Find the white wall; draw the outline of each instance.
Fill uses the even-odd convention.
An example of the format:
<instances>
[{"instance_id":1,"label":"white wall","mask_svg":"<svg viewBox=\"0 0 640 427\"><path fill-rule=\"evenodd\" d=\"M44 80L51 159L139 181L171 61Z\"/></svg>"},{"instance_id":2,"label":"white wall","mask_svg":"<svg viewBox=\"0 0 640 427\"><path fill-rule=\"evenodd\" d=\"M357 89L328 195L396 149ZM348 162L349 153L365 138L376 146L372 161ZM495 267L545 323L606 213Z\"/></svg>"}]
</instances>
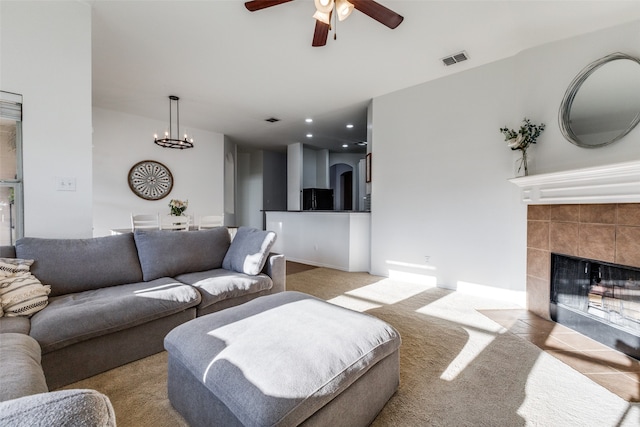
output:
<instances>
[{"instance_id":1,"label":"white wall","mask_svg":"<svg viewBox=\"0 0 640 427\"><path fill-rule=\"evenodd\" d=\"M418 280L435 282L444 287L461 288L477 285L524 291L526 278L526 207L519 202L517 189L506 180L512 177L516 153L508 149L498 129L503 126L518 127L523 117L547 124L547 129L528 153L534 158L531 174L618 162L640 158L640 128L636 128L624 140L600 149L580 149L562 138L557 122L558 108L569 83L582 68L592 61L616 51L640 56L640 22L524 51L514 57L374 99L371 112L373 120L372 151L372 273L392 276L397 273L413 273Z\"/></svg>"},{"instance_id":2,"label":"white wall","mask_svg":"<svg viewBox=\"0 0 640 427\"><path fill-rule=\"evenodd\" d=\"M24 118L23 125L25 235L41 237L90 237L92 233L91 70L91 12L89 4L75 1L55 2L1 1L0 6L0 47L2 59L0 67L0 89L22 94ZM56 177L71 177L76 179L76 191L56 191Z\"/></svg>"},{"instance_id":3,"label":"white wall","mask_svg":"<svg viewBox=\"0 0 640 427\"><path fill-rule=\"evenodd\" d=\"M263 209L268 210L287 210L287 158L286 153L266 151L263 151Z\"/></svg>"},{"instance_id":4,"label":"white wall","mask_svg":"<svg viewBox=\"0 0 640 427\"><path fill-rule=\"evenodd\" d=\"M329 188L329 162L330 154L328 149L317 150L316 159L316 188Z\"/></svg>"},{"instance_id":5,"label":"white wall","mask_svg":"<svg viewBox=\"0 0 640 427\"><path fill-rule=\"evenodd\" d=\"M287 210L294 211L301 210L301 197L303 181L303 147L301 143L294 143L287 146Z\"/></svg>"},{"instance_id":6,"label":"white wall","mask_svg":"<svg viewBox=\"0 0 640 427\"><path fill-rule=\"evenodd\" d=\"M224 141L225 152L224 171L224 224L230 226L235 226L236 222L237 178L237 165L236 161L237 157L237 146L229 138L225 136Z\"/></svg>"},{"instance_id":7,"label":"white wall","mask_svg":"<svg viewBox=\"0 0 640 427\"><path fill-rule=\"evenodd\" d=\"M303 151L303 188L320 188L325 189L329 188L329 173L330 159L331 155L328 149L322 149L318 150L304 146Z\"/></svg>"},{"instance_id":8,"label":"white wall","mask_svg":"<svg viewBox=\"0 0 640 427\"><path fill-rule=\"evenodd\" d=\"M131 212L169 214L170 210L168 204L171 199L188 200L190 204L184 214L195 215L195 219L202 215L221 214L224 210L224 138L222 134L195 129L190 130L194 136L194 149L180 150L163 148L153 143L153 131L167 126L165 122L98 108L93 109L94 135L93 177L94 185L94 236L107 235L110 229L130 227L130 216ZM141 160L154 160L166 165L174 177L174 186L169 195L159 201L149 201L136 196L129 188L127 179L130 168Z\"/></svg>"},{"instance_id":9,"label":"white wall","mask_svg":"<svg viewBox=\"0 0 640 427\"><path fill-rule=\"evenodd\" d=\"M263 169L263 152L258 150L247 152L238 152L238 201L237 226L246 226L263 229L263 215L261 211L263 208L263 188L264 184Z\"/></svg>"}]
</instances>

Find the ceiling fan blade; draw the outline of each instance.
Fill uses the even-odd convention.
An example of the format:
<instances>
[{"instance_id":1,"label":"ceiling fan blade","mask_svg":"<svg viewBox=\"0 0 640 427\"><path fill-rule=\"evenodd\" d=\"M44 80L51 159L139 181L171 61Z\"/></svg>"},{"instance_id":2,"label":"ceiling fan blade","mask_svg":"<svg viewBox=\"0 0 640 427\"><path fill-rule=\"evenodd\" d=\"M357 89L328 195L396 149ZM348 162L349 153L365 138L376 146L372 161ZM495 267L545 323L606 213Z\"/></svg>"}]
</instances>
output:
<instances>
[{"instance_id":1,"label":"ceiling fan blade","mask_svg":"<svg viewBox=\"0 0 640 427\"><path fill-rule=\"evenodd\" d=\"M292 1L293 0L254 0L245 2L245 6L248 10L252 12L263 9L281 4Z\"/></svg>"},{"instance_id":2,"label":"ceiling fan blade","mask_svg":"<svg viewBox=\"0 0 640 427\"><path fill-rule=\"evenodd\" d=\"M315 29L314 33L312 45L314 47L318 47L326 45L328 34L330 29L330 25L317 20L316 21Z\"/></svg>"},{"instance_id":3,"label":"ceiling fan blade","mask_svg":"<svg viewBox=\"0 0 640 427\"><path fill-rule=\"evenodd\" d=\"M404 19L401 15L372 0L349 0L354 4L354 8L383 24L392 29L396 28Z\"/></svg>"}]
</instances>

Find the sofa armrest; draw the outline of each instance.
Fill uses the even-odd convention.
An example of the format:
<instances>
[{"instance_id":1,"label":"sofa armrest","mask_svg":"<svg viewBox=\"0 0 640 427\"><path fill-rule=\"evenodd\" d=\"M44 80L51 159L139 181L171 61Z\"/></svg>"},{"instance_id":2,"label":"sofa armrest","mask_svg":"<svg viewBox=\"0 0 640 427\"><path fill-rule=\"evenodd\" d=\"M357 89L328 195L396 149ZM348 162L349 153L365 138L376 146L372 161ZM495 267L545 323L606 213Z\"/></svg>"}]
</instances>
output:
<instances>
[{"instance_id":1,"label":"sofa armrest","mask_svg":"<svg viewBox=\"0 0 640 427\"><path fill-rule=\"evenodd\" d=\"M0 338L0 401L8 401L25 396L48 392L45 376L41 364L41 349L37 341L28 335L20 333L1 333ZM0 425L7 425L1 422Z\"/></svg>"},{"instance_id":2,"label":"sofa armrest","mask_svg":"<svg viewBox=\"0 0 640 427\"><path fill-rule=\"evenodd\" d=\"M116 426L115 413L108 397L94 390L83 389L66 390L37 394L6 401L0 403L0 424L14 427L49 426L68 426L99 427Z\"/></svg>"},{"instance_id":3,"label":"sofa armrest","mask_svg":"<svg viewBox=\"0 0 640 427\"><path fill-rule=\"evenodd\" d=\"M272 293L282 292L286 290L286 263L285 256L282 254L270 253L266 261L262 272L268 275L272 279L273 283Z\"/></svg>"}]
</instances>

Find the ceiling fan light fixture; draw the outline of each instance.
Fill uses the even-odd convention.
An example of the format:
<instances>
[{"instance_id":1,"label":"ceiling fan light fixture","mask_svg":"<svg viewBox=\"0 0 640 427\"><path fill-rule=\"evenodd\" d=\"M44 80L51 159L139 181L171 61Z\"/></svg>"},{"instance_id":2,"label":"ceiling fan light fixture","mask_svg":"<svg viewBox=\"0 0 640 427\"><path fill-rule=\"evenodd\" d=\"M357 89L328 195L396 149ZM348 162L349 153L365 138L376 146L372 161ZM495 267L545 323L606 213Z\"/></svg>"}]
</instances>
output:
<instances>
[{"instance_id":1,"label":"ceiling fan light fixture","mask_svg":"<svg viewBox=\"0 0 640 427\"><path fill-rule=\"evenodd\" d=\"M328 14L333 10L334 4L334 0L314 0L314 3L318 12L322 12Z\"/></svg>"},{"instance_id":2,"label":"ceiling fan light fixture","mask_svg":"<svg viewBox=\"0 0 640 427\"><path fill-rule=\"evenodd\" d=\"M328 13L322 12L318 10L314 13L313 18L325 24L330 25L330 12Z\"/></svg>"},{"instance_id":3,"label":"ceiling fan light fixture","mask_svg":"<svg viewBox=\"0 0 640 427\"><path fill-rule=\"evenodd\" d=\"M347 0L336 0L336 9L339 21L343 21L345 19L351 14L354 9L354 5L350 2Z\"/></svg>"}]
</instances>

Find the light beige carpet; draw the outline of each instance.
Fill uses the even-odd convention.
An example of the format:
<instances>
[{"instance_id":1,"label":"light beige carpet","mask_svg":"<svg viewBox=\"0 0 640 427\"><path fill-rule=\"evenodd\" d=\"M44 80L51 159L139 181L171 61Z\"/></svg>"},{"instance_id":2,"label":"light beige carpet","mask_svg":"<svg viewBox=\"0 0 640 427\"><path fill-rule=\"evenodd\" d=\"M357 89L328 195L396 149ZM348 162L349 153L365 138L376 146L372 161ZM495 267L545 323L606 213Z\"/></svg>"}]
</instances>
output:
<instances>
[{"instance_id":1,"label":"light beige carpet","mask_svg":"<svg viewBox=\"0 0 640 427\"><path fill-rule=\"evenodd\" d=\"M338 304L379 317L394 326L402 335L401 358L401 384L398 391L375 420L375 426L640 426L640 406L629 404L532 344L521 339L479 313L478 309L515 308L506 304L436 288L395 281L362 273L346 273L321 267L287 276L287 288L308 293ZM94 388L109 396L115 408L118 426L185 426L184 421L171 407L166 394L166 353L161 353L71 385L66 388Z\"/></svg>"}]
</instances>

